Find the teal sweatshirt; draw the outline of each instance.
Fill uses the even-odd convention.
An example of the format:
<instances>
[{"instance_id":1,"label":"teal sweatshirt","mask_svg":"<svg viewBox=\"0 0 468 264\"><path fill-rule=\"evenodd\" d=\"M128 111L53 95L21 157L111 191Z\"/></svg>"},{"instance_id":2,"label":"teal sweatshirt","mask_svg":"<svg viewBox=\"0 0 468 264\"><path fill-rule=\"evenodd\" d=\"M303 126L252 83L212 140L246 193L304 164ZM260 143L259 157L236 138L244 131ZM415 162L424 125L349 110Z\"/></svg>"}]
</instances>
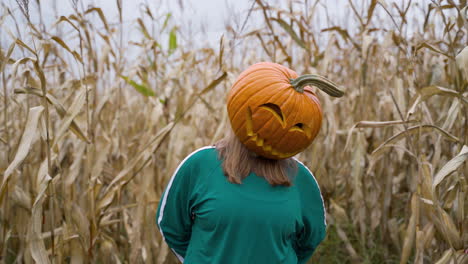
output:
<instances>
[{"instance_id":1,"label":"teal sweatshirt","mask_svg":"<svg viewBox=\"0 0 468 264\"><path fill-rule=\"evenodd\" d=\"M325 210L319 187L312 173L301 163L297 160L298 168L291 187L272 186L263 178L252 173L239 184L230 183L223 173L222 164L215 147L204 147L194 152L184 159L176 170L161 198L156 217L157 224L164 239L181 262L188 264L269 264L282 263L287 264L306 263L318 245L324 238L326 233Z\"/></svg>"}]
</instances>

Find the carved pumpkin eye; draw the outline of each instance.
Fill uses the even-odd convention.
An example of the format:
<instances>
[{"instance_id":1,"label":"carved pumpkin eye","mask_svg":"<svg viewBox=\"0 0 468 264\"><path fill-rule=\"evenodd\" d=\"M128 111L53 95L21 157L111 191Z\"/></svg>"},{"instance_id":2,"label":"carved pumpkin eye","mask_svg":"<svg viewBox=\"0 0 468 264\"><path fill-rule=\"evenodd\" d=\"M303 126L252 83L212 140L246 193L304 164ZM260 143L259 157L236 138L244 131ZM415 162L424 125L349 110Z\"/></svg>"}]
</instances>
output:
<instances>
[{"instance_id":1,"label":"carved pumpkin eye","mask_svg":"<svg viewBox=\"0 0 468 264\"><path fill-rule=\"evenodd\" d=\"M272 113L281 123L284 127L285 121L283 120L285 120L284 116L279 106L275 104L271 103L268 103L264 104L259 106L259 107L268 111Z\"/></svg>"},{"instance_id":2,"label":"carved pumpkin eye","mask_svg":"<svg viewBox=\"0 0 468 264\"><path fill-rule=\"evenodd\" d=\"M305 133L308 138L310 138L311 134L311 130L310 127L302 123L297 123L288 130L291 131L299 131Z\"/></svg>"}]
</instances>

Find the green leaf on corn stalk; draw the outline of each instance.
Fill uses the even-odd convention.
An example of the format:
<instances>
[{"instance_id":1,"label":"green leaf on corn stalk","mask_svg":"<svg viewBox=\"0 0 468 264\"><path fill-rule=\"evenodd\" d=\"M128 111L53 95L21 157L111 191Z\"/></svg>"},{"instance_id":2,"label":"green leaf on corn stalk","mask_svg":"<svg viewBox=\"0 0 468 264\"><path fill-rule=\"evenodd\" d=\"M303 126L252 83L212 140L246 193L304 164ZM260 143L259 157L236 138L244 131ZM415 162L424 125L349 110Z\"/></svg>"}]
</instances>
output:
<instances>
[{"instance_id":1,"label":"green leaf on corn stalk","mask_svg":"<svg viewBox=\"0 0 468 264\"><path fill-rule=\"evenodd\" d=\"M143 95L146 96L154 96L156 95L155 92L145 85L143 84L139 84L129 78L129 77L121 75L119 76L126 81L126 82L132 86L139 92Z\"/></svg>"},{"instance_id":2,"label":"green leaf on corn stalk","mask_svg":"<svg viewBox=\"0 0 468 264\"><path fill-rule=\"evenodd\" d=\"M166 14L166 17L164 21L163 25L161 29L161 32L167 27L169 19L170 19L172 15L170 12Z\"/></svg>"},{"instance_id":3,"label":"green leaf on corn stalk","mask_svg":"<svg viewBox=\"0 0 468 264\"><path fill-rule=\"evenodd\" d=\"M170 30L169 41L169 55L172 54L177 47L177 34L176 36L177 27L173 27L171 31Z\"/></svg>"}]
</instances>

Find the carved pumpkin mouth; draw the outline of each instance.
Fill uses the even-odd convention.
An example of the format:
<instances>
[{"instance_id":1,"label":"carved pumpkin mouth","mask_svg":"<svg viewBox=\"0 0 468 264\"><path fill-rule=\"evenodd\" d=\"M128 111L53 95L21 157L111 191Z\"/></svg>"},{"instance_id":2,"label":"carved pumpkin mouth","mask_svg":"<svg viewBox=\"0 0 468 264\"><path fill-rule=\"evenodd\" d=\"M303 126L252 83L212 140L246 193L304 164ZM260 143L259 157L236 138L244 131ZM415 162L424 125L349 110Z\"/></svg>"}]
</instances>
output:
<instances>
[{"instance_id":1,"label":"carved pumpkin mouth","mask_svg":"<svg viewBox=\"0 0 468 264\"><path fill-rule=\"evenodd\" d=\"M250 107L247 107L246 116L246 133L248 137L247 141L251 141L255 142L256 146L262 148L264 152L268 153L280 159L292 156L296 154L301 151L293 152L282 152L276 149L271 145L266 142L266 139L261 137L258 133L254 132L253 127L252 111ZM280 107L275 104L271 103L265 103L267 104L260 105L259 108L264 109L272 113L275 118L276 118L283 128L286 128L287 123L281 110ZM312 135L310 127L302 123L297 123L288 130L291 131L296 131L304 133L307 138L310 139Z\"/></svg>"}]
</instances>

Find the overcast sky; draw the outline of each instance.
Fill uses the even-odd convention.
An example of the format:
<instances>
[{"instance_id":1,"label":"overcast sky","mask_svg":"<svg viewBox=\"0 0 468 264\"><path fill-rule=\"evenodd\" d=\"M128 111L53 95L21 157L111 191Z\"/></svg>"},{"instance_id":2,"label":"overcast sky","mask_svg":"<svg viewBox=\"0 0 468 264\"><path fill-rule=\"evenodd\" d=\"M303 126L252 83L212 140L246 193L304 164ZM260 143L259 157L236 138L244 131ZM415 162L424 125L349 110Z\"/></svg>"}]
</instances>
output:
<instances>
[{"instance_id":1,"label":"overcast sky","mask_svg":"<svg viewBox=\"0 0 468 264\"><path fill-rule=\"evenodd\" d=\"M123 19L126 25L130 25L135 24L135 20L141 15L140 9L143 4L148 4L151 9L160 13L172 13L174 18L181 19L177 22L182 22L187 25L188 24L196 31L204 30L210 40L219 40L225 29L225 22L235 19L243 21L247 16L248 11L255 0L123 0ZM59 16L67 16L73 13L72 0L41 0L41 10L46 26L54 23ZM118 14L116 0L77 0L81 10L91 6L101 7L109 21L118 22ZM341 20L345 19L344 4L345 6L348 0L321 0L320 2L328 7L328 11L333 15L335 14L341 17ZM9 8L13 10L16 18L22 18L17 5L16 0L3 0ZM35 0L30 0L30 13L33 23L38 21L37 12L38 8ZM263 23L262 16L250 17L246 28L256 23ZM289 1L283 0L267 0L270 5L283 5ZM6 25L10 25L11 21L6 20ZM309 1L310 4L315 1Z\"/></svg>"},{"instance_id":2,"label":"overcast sky","mask_svg":"<svg viewBox=\"0 0 468 264\"><path fill-rule=\"evenodd\" d=\"M225 22L229 21L231 23L237 20L240 25L246 18L249 10L255 0L122 0L124 27L126 31L126 39L141 38L141 34L137 28L136 19L142 16L141 6L146 3L153 12L159 15L171 13L175 24L181 24L185 28L189 28L195 36L192 36L203 45L203 41L216 45L221 37L225 32ZM319 30L331 26L339 26L348 27L354 20L348 0L320 0L317 15L312 26ZM74 13L72 6L72 0L41 0L41 12L47 27L55 22L59 16L67 16ZM102 8L109 22L118 22L117 0L76 0L81 10L86 10L90 5ZM243 33L264 23L261 13L257 12L255 16L250 16L247 24ZM16 0L2 0L14 13L20 24L25 22L19 10ZM30 13L33 23L39 22L36 0L30 0ZM16 29L11 19L8 16L2 29L6 27L15 34ZM263 0L273 6L284 5L290 1L284 0ZM322 5L327 7L328 14L333 21L331 25L327 23ZM2 32L0 39L2 44L11 42L10 37ZM412 0L412 3L426 6L431 0ZM376 10L381 17L389 18L380 6ZM353 2L358 7L370 0L354 0ZM407 3L409 0L395 0L399 4ZM316 0L303 0L311 5ZM21 25L19 29L27 29ZM389 20L389 27L393 26ZM96 21L97 25L101 22Z\"/></svg>"},{"instance_id":3,"label":"overcast sky","mask_svg":"<svg viewBox=\"0 0 468 264\"><path fill-rule=\"evenodd\" d=\"M228 14L238 14L245 13L252 4L252 0L167 0L123 0L123 19L126 25L131 25L141 14L140 10L143 4L147 4L153 12L160 14L168 13L172 13L173 17L179 19L182 17L183 23L191 23L195 28L204 27L210 33L222 32L224 29L224 22ZM67 16L73 13L73 5L71 0L41 0L41 11L43 15L45 24L49 25L56 21L59 16ZM78 4L80 8L86 10L89 6L93 6L102 8L109 22L118 22L118 13L116 0L78 0ZM19 18L24 22L18 8L16 0L3 0L10 9L16 14L15 18ZM36 1L30 0L30 13L32 21L38 22ZM6 23L12 22L7 20Z\"/></svg>"}]
</instances>

